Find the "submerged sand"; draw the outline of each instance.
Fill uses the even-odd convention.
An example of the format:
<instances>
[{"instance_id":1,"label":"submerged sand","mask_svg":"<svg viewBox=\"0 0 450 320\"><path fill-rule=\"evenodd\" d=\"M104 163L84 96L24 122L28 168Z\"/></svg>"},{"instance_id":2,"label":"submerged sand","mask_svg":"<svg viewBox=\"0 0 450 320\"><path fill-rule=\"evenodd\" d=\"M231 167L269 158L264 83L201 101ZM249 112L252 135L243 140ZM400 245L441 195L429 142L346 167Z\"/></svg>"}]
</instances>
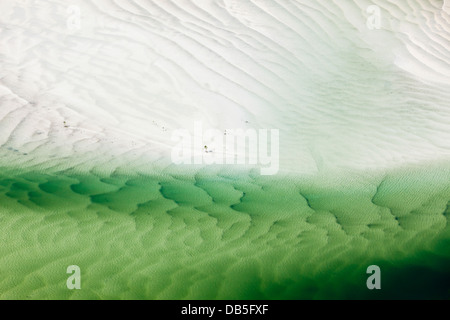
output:
<instances>
[{"instance_id":1,"label":"submerged sand","mask_svg":"<svg viewBox=\"0 0 450 320\"><path fill-rule=\"evenodd\" d=\"M443 298L448 299L450 192L449 184L450 170L438 168L423 170L412 169L387 174L375 184L367 183L368 179L354 176L352 180L325 181L321 178L284 179L239 175L224 171L187 175L172 174L168 172L102 175L69 171L56 173L11 171L3 167L0 182L1 218L0 280L0 297L4 299L245 299ZM373 293L366 288L366 268L374 263L382 269L383 290ZM78 264L82 273L82 289L70 291L66 286L66 267Z\"/></svg>"},{"instance_id":2,"label":"submerged sand","mask_svg":"<svg viewBox=\"0 0 450 320\"><path fill-rule=\"evenodd\" d=\"M330 1L326 0L258 1L219 0L197 1L127 1L1 0L0 11L0 299L158 299L449 298L450 234L449 224L450 176L450 7L448 1L428 0ZM278 175L261 177L258 166L177 166L171 161L172 135L179 129L192 130L195 123L224 132L228 129L278 129L280 134ZM382 291L368 291L366 268L374 263L382 269ZM68 290L66 269L70 264L81 267L82 290ZM380 28L368 28L369 7L375 5L380 14ZM203 141L191 147L202 150L207 143Z\"/></svg>"}]
</instances>

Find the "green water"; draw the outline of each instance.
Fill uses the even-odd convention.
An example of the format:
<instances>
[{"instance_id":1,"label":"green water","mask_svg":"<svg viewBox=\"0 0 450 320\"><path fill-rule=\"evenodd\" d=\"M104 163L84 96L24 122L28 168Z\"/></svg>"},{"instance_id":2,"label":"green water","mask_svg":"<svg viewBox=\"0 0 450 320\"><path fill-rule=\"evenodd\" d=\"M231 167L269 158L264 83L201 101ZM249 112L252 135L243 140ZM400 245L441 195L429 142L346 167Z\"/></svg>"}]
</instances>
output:
<instances>
[{"instance_id":1,"label":"green water","mask_svg":"<svg viewBox=\"0 0 450 320\"><path fill-rule=\"evenodd\" d=\"M84 173L72 170L58 172L17 169L2 167L0 174L0 299L297 299L450 298L450 170L441 168L401 170L382 175L375 179L357 178L302 177L281 178L221 172L182 174L166 170L158 173ZM368 290L366 268L373 263L381 268L381 290ZM70 265L78 265L81 270L81 290L68 290L66 268Z\"/></svg>"}]
</instances>

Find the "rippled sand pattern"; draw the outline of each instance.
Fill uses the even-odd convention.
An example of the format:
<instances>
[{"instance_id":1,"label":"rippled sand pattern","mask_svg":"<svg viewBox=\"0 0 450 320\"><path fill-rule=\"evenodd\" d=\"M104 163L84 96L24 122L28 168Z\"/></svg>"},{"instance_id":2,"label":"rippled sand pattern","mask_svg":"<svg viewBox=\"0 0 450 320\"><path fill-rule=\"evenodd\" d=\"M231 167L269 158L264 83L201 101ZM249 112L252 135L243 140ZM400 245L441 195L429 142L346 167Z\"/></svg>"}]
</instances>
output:
<instances>
[{"instance_id":1,"label":"rippled sand pattern","mask_svg":"<svg viewBox=\"0 0 450 320\"><path fill-rule=\"evenodd\" d=\"M450 231L450 189L448 185L450 170L434 174L419 172L388 175L376 185L361 185L354 182L339 189L324 187L324 181L293 180L280 183L276 179L226 174L174 176L166 173L155 175L100 175L71 172L52 174L25 172L2 173L0 177L1 219L0 298L71 298L206 299L251 299L422 297L448 298L448 278ZM380 265L387 280L381 293L370 293L365 287L366 267L375 263ZM65 268L74 263L82 269L82 290L69 291L65 286ZM422 285L405 285L416 278L421 271Z\"/></svg>"},{"instance_id":2,"label":"rippled sand pattern","mask_svg":"<svg viewBox=\"0 0 450 320\"><path fill-rule=\"evenodd\" d=\"M236 128L275 128L280 130L281 141L280 156L281 171L309 173L328 168L382 168L448 157L450 146L450 9L441 1L418 0L410 1L350 1L275 0L243 1L233 0L184 1L73 1L79 12L79 27L69 27L77 21L66 0L26 0L18 2L6 0L0 3L1 68L0 97L1 145L34 156L7 158L18 164L39 164L45 166L48 158L63 159L72 166L78 163L106 162L112 155L125 154L136 159L144 156L147 163L156 159L170 159L172 131L182 128L192 130L194 121L201 121L206 126L221 130ZM369 30L367 8L374 3L380 8L380 30Z\"/></svg>"},{"instance_id":3,"label":"rippled sand pattern","mask_svg":"<svg viewBox=\"0 0 450 320\"><path fill-rule=\"evenodd\" d=\"M209 299L450 298L450 2L438 0L138 0L90 1L72 0L0 0L0 299ZM232 166L175 166L171 158L176 130L192 130L195 123L224 132L228 129L279 129L279 170L275 176L260 176L259 165ZM373 264L381 266L382 290L368 290L366 268ZM68 265L81 267L81 291L66 288ZM369 28L371 5L380 12L379 28ZM209 141L192 144L193 150L202 150Z\"/></svg>"}]
</instances>

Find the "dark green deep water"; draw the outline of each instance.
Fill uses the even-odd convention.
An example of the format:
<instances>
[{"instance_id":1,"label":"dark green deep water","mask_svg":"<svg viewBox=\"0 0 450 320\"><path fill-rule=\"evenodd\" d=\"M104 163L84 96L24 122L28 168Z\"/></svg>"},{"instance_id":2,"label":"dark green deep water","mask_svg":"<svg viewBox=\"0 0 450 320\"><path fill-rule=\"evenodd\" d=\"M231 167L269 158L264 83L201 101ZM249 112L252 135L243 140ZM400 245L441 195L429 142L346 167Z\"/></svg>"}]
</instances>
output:
<instances>
[{"instance_id":1,"label":"dark green deep water","mask_svg":"<svg viewBox=\"0 0 450 320\"><path fill-rule=\"evenodd\" d=\"M417 299L450 299L450 171L440 169L418 170L399 170L376 179L340 179L287 177L281 178L219 173L171 174L166 171L155 173L110 174L86 173L70 170L56 172L16 170L4 166L0 172L0 298L5 299ZM69 290L66 286L66 267L77 264L81 270L81 290ZM381 268L381 290L368 290L366 268L374 264Z\"/></svg>"}]
</instances>

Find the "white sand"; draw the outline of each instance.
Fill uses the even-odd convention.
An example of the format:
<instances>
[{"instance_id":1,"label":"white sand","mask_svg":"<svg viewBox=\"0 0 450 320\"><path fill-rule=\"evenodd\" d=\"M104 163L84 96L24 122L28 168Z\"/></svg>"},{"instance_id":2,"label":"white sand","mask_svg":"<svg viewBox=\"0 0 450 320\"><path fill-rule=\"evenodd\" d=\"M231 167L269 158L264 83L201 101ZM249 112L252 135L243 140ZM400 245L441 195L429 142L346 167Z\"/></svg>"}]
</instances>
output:
<instances>
[{"instance_id":1,"label":"white sand","mask_svg":"<svg viewBox=\"0 0 450 320\"><path fill-rule=\"evenodd\" d=\"M201 121L204 126L224 130L230 128L280 129L280 172L313 172L330 169L380 169L416 162L450 159L450 3L436 0L393 1L337 1L321 0L279 1L199 0L195 1L121 0L116 1L14 0L1 0L0 6L0 153L3 162L21 166L64 167L69 166L115 168L122 162L141 167L170 164L172 131L182 128L191 130L195 121ZM377 4L381 13L381 29L372 31L367 28L367 6ZM80 8L80 29L77 24L71 4Z\"/></svg>"}]
</instances>

